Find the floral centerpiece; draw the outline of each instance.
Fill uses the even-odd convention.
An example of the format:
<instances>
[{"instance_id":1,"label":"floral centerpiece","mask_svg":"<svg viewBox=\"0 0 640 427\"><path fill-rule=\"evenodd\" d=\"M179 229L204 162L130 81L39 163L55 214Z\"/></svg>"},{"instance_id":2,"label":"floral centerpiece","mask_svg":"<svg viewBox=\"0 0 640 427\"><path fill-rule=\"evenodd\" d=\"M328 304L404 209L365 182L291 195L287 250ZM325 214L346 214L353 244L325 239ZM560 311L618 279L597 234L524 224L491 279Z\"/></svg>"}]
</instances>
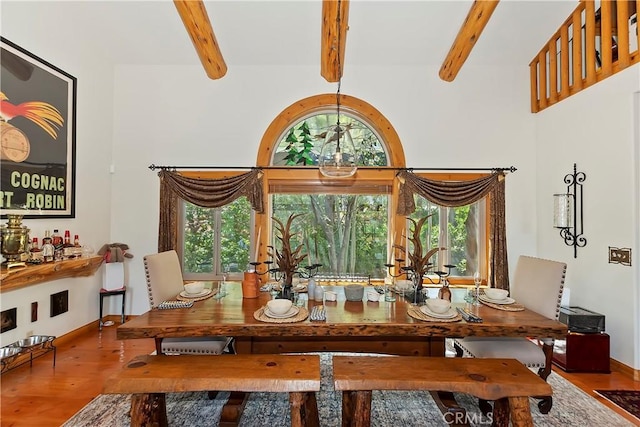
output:
<instances>
[{"instance_id":1,"label":"floral centerpiece","mask_svg":"<svg viewBox=\"0 0 640 427\"><path fill-rule=\"evenodd\" d=\"M412 226L410 232L409 240L412 244L412 251L409 251L405 246L393 244L393 247L399 249L404 252L409 262L409 266L403 268L407 273L408 277L410 276L414 284L414 302L418 303L423 302L424 298L423 291L423 276L432 268L433 263L428 260L440 250L447 250L443 247L436 247L431 249L424 253L424 249L420 236L424 223L434 214L430 214L416 221L411 218L406 218L411 222Z\"/></svg>"},{"instance_id":2,"label":"floral centerpiece","mask_svg":"<svg viewBox=\"0 0 640 427\"><path fill-rule=\"evenodd\" d=\"M281 249L279 250L272 247L268 247L268 255L274 259L277 266L274 270L280 272L283 276L283 282L280 297L290 299L292 292L293 275L298 274L298 268L300 264L307 256L307 254L300 254L303 244L294 249L291 248L291 238L298 233L291 233L291 227L293 220L303 214L291 214L285 224L276 218L272 218L275 223L275 227L277 232L276 237L281 242Z\"/></svg>"}]
</instances>

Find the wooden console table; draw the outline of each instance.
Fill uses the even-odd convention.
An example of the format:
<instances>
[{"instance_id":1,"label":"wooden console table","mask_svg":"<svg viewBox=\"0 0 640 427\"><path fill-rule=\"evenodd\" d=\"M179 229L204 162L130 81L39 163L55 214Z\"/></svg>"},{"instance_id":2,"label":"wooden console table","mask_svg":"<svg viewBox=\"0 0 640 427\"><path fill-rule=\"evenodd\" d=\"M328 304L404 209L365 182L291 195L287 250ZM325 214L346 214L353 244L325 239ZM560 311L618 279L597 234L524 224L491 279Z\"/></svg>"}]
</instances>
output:
<instances>
[{"instance_id":1,"label":"wooden console table","mask_svg":"<svg viewBox=\"0 0 640 427\"><path fill-rule=\"evenodd\" d=\"M93 256L91 257L83 257L55 262L32 265L19 269L14 269L8 270L3 267L0 271L0 293L11 290L17 289L31 285L48 281L69 277L74 277L89 276L93 275L103 262L103 257L99 256Z\"/></svg>"}]
</instances>

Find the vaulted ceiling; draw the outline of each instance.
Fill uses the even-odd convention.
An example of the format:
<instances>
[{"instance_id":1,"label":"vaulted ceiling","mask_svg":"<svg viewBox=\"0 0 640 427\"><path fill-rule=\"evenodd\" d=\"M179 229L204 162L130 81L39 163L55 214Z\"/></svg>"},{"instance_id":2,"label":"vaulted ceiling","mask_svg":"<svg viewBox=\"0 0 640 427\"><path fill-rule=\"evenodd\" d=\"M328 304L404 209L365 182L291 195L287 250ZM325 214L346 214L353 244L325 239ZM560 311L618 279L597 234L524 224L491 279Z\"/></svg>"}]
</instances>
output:
<instances>
[{"instance_id":1,"label":"vaulted ceiling","mask_svg":"<svg viewBox=\"0 0 640 427\"><path fill-rule=\"evenodd\" d=\"M42 1L38 9L42 19L43 30L67 40L71 49L77 37L89 40L104 59L114 64L201 64L172 0L150 1ZM428 65L439 70L472 5L473 1L397 0L350 0L348 22L349 26L344 62L344 74L348 75L350 66L365 66ZM322 0L294 0L284 1L262 0L241 0L227 1L211 0L204 3L229 74L237 66L317 66L320 75L321 58ZM576 6L576 0L501 0L497 6L466 62L464 67L485 65L526 66ZM0 4L2 20L9 19L12 8L25 6L11 0L3 0Z\"/></svg>"}]
</instances>

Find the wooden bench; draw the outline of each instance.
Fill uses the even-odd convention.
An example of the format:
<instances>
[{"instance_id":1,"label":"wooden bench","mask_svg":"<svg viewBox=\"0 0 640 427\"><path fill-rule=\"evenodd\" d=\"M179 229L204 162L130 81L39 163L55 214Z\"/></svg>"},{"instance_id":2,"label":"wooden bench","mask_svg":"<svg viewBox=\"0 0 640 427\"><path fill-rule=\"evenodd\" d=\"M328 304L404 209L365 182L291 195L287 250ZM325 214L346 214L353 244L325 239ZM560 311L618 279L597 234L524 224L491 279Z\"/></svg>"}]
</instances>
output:
<instances>
[{"instance_id":1,"label":"wooden bench","mask_svg":"<svg viewBox=\"0 0 640 427\"><path fill-rule=\"evenodd\" d=\"M496 359L421 357L333 356L333 373L335 390L343 392L342 401L342 426L364 427L370 425L371 396L373 390L417 390L467 393L482 399L495 401L493 413L493 426L508 426L510 417L513 427L533 426L528 396L552 395L551 386L515 359ZM443 416L443 420L450 424L466 423L466 420L453 419L456 415L450 413Z\"/></svg>"},{"instance_id":2,"label":"wooden bench","mask_svg":"<svg viewBox=\"0 0 640 427\"><path fill-rule=\"evenodd\" d=\"M103 388L103 393L112 394L132 394L131 405L131 426L167 426L165 393L205 391L214 390L236 392L289 392L292 427L304 426L315 427L319 426L318 412L315 392L320 390L320 360L318 355L272 355L244 354L242 355L182 355L178 356L152 355L137 356L121 370L107 379Z\"/></svg>"}]
</instances>

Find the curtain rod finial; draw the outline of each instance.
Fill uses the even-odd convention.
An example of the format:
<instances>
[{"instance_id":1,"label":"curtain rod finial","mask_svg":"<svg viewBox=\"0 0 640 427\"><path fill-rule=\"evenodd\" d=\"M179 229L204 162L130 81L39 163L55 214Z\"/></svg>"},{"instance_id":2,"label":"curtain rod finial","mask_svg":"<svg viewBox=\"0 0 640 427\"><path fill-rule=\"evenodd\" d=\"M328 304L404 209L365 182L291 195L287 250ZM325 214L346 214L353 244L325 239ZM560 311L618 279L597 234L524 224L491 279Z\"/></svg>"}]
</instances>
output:
<instances>
[{"instance_id":1,"label":"curtain rod finial","mask_svg":"<svg viewBox=\"0 0 640 427\"><path fill-rule=\"evenodd\" d=\"M151 164L148 168L152 171L154 171L156 168L155 164Z\"/></svg>"}]
</instances>

